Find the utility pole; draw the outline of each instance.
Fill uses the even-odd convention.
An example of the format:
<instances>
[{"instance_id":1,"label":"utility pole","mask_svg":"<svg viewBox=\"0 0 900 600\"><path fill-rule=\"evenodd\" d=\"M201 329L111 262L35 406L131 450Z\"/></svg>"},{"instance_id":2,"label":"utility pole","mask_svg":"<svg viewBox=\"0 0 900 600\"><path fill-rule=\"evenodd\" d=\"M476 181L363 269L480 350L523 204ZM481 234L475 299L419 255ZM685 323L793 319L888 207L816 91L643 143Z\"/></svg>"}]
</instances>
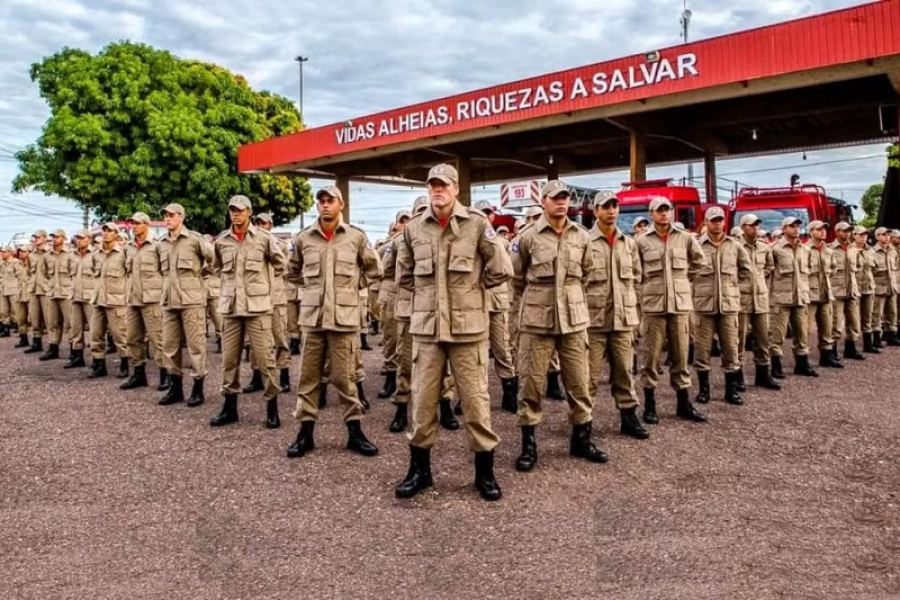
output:
<instances>
[{"instance_id":1,"label":"utility pole","mask_svg":"<svg viewBox=\"0 0 900 600\"><path fill-rule=\"evenodd\" d=\"M90 217L90 210L88 206L84 204L83 209L83 229L89 229Z\"/></svg>"},{"instance_id":2,"label":"utility pole","mask_svg":"<svg viewBox=\"0 0 900 600\"><path fill-rule=\"evenodd\" d=\"M304 80L303 76L304 68L304 63L308 61L310 57L299 55L294 58L298 62L299 68L299 109L301 120L305 128L304 111ZM301 229L305 228L305 210L302 210L300 217Z\"/></svg>"},{"instance_id":3,"label":"utility pole","mask_svg":"<svg viewBox=\"0 0 900 600\"><path fill-rule=\"evenodd\" d=\"M689 26L692 15L692 12L686 7L686 0L684 0L683 9L681 16L680 23L682 27L681 37L682 37L684 43L688 43L689 39ZM694 171L693 170L693 163L688 163L687 177L689 184L693 184ZM717 201L717 199L706 198L706 202L708 203Z\"/></svg>"}]
</instances>

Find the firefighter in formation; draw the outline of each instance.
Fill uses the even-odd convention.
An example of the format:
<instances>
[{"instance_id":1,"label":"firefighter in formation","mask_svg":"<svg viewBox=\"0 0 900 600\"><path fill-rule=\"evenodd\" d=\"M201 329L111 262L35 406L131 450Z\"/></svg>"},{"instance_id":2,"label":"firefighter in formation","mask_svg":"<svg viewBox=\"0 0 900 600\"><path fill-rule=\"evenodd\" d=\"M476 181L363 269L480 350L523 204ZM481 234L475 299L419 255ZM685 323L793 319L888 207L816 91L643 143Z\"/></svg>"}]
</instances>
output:
<instances>
[{"instance_id":1,"label":"firefighter in formation","mask_svg":"<svg viewBox=\"0 0 900 600\"><path fill-rule=\"evenodd\" d=\"M544 184L540 206L531 208L512 233L493 229L494 208L483 202L467 208L459 200L459 179L455 168L444 163L429 170L426 195L397 214L388 238L374 245L363 230L343 220L344 199L338 187L321 188L315 195L318 219L287 242L273 236L271 215L255 215L250 199L237 195L228 201L229 228L213 240L187 229L185 208L173 203L161 210L168 232L157 240L149 230L150 216L139 212L129 218L133 236L124 236L114 222L102 225L99 233L36 230L29 247L0 247L0 334L42 361L66 360L64 369L89 369L87 378L109 377L107 358L117 353L121 390L150 387L149 366L155 369L159 405L202 406L206 401L207 348L212 339L223 355L222 405L209 425L223 427L239 422L239 397L259 393L266 407L266 428L280 428L279 397L291 390L291 355L298 355L294 417L300 426L286 456L297 460L315 449L316 426L331 387L338 396L349 451L368 458L379 450L361 427L369 406L362 389L362 355L371 311L378 310L383 333L383 387L378 395L397 407L386 431L408 434L410 467L394 493L407 499L434 485L430 459L440 430L463 430L474 458L474 488L488 502L503 497L493 464L500 439L493 428L489 380L491 358L502 392L497 407L514 414L522 437L514 469L525 473L539 467L540 446L556 442L538 435L547 399L567 402L569 456L600 465L609 460L593 424L593 409L607 371L610 394L620 415L620 434L644 441L667 410L658 410L656 390L665 367L676 398L674 416L700 425L709 419L699 407L717 399L743 405L745 354L752 354L755 387L778 391L786 374L785 344L790 326L793 375L818 377L810 358L809 322L815 320L818 367L836 369L900 343L897 306L900 293L900 231L877 228L870 246L868 229L842 222L835 225L835 241L826 244L827 223L808 223L809 241L801 240L801 221L788 216L769 243L759 230L760 220L751 213L727 233L723 209L709 208L701 235L692 235L674 224L671 202L662 197L651 200L648 217L637 217L628 232L621 230L616 194L600 191L593 200L594 226L588 231L568 218L571 194L562 180ZM724 390L712 389L714 339L720 348ZM241 388L239 363L246 348L253 363L250 383Z\"/></svg>"}]
</instances>

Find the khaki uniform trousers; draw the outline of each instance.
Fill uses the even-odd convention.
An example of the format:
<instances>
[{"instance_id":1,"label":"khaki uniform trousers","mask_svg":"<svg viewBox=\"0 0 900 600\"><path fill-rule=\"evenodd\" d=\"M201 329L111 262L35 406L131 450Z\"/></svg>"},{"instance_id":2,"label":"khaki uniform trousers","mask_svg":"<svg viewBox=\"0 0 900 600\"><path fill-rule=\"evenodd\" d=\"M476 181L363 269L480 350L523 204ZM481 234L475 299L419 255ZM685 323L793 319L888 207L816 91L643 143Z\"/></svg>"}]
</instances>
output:
<instances>
[{"instance_id":1,"label":"khaki uniform trousers","mask_svg":"<svg viewBox=\"0 0 900 600\"><path fill-rule=\"evenodd\" d=\"M301 421L316 421L319 413L318 402L318 392L327 357L329 361L328 379L337 391L342 405L344 421L361 420L364 411L357 394L356 386L354 382L357 356L360 344L359 332L305 331L302 338L300 365L300 377L297 386L297 402L294 417Z\"/></svg>"},{"instance_id":2,"label":"khaki uniform trousers","mask_svg":"<svg viewBox=\"0 0 900 600\"><path fill-rule=\"evenodd\" d=\"M249 341L252 355L259 364L255 367L261 371L265 388L263 396L267 399L276 397L280 391L276 372L273 333L273 315L263 314L255 316L241 317L226 316L223 320L223 375L222 394L241 394L240 373L240 362L245 336Z\"/></svg>"},{"instance_id":3,"label":"khaki uniform trousers","mask_svg":"<svg viewBox=\"0 0 900 600\"><path fill-rule=\"evenodd\" d=\"M27 333L30 326L30 319L29 302L18 300L16 303L16 317L20 333Z\"/></svg>"},{"instance_id":4,"label":"khaki uniform trousers","mask_svg":"<svg viewBox=\"0 0 900 600\"><path fill-rule=\"evenodd\" d=\"M412 432L408 434L411 445L420 448L431 448L436 441L438 424L438 408L448 364L454 379L458 382L460 399L464 415L464 423L469 448L476 452L493 450L501 440L491 427L490 404L488 389L488 341L464 343L436 343L413 340L411 396L412 400Z\"/></svg>"},{"instance_id":5,"label":"khaki uniform trousers","mask_svg":"<svg viewBox=\"0 0 900 600\"><path fill-rule=\"evenodd\" d=\"M830 351L834 346L832 334L833 318L832 303L810 303L809 308L809 328L814 323L816 324L818 343L818 350Z\"/></svg>"},{"instance_id":6,"label":"khaki uniform trousers","mask_svg":"<svg viewBox=\"0 0 900 600\"><path fill-rule=\"evenodd\" d=\"M287 336L287 306L283 305L278 305L273 307L273 311L270 321L270 330L274 345L275 369L282 369L289 368L291 364L291 359L289 343ZM260 370L260 363L254 353L248 330L246 343L245 347L250 346L251 368L254 370Z\"/></svg>"},{"instance_id":7,"label":"khaki uniform trousers","mask_svg":"<svg viewBox=\"0 0 900 600\"><path fill-rule=\"evenodd\" d=\"M73 350L82 350L86 347L85 340L85 333L89 330L92 320L92 314L95 307L87 302L72 302L70 306L70 331L72 346Z\"/></svg>"},{"instance_id":8,"label":"khaki uniform trousers","mask_svg":"<svg viewBox=\"0 0 900 600\"><path fill-rule=\"evenodd\" d=\"M859 298L852 298L836 299L833 303L832 309L833 313L832 328L832 345L837 344L842 338L846 341L856 343L860 338L860 315Z\"/></svg>"},{"instance_id":9,"label":"khaki uniform trousers","mask_svg":"<svg viewBox=\"0 0 900 600\"><path fill-rule=\"evenodd\" d=\"M147 341L152 347L153 359L157 367L163 367L162 321L161 308L158 304L140 306L129 306L126 311L127 347L132 366L143 366L147 361Z\"/></svg>"},{"instance_id":10,"label":"khaki uniform trousers","mask_svg":"<svg viewBox=\"0 0 900 600\"><path fill-rule=\"evenodd\" d=\"M223 331L223 320L218 309L219 297L208 297L207 299L206 314L208 321L212 323L214 330L214 332L221 335Z\"/></svg>"},{"instance_id":11,"label":"khaki uniform trousers","mask_svg":"<svg viewBox=\"0 0 900 600\"><path fill-rule=\"evenodd\" d=\"M809 314L808 306L774 306L771 316L769 344L770 348L770 356L781 358L784 354L783 348L789 321L793 332L793 355L798 356L805 356L809 354L808 336Z\"/></svg>"},{"instance_id":12,"label":"khaki uniform trousers","mask_svg":"<svg viewBox=\"0 0 900 600\"><path fill-rule=\"evenodd\" d=\"M690 326L691 315L687 313L658 315L645 313L642 317L641 348L641 386L645 389L657 389L662 368L662 352L666 348L670 362L669 377L671 387L676 390L691 388L691 380L688 365Z\"/></svg>"},{"instance_id":13,"label":"khaki uniform trousers","mask_svg":"<svg viewBox=\"0 0 900 600\"><path fill-rule=\"evenodd\" d=\"M874 331L878 333L887 332L895 332L894 325L896 321L896 296L890 295L876 295L874 302L873 313Z\"/></svg>"},{"instance_id":14,"label":"khaki uniform trousers","mask_svg":"<svg viewBox=\"0 0 900 600\"><path fill-rule=\"evenodd\" d=\"M633 376L631 371L634 354L634 331L609 331L589 330L589 346L588 353L589 375L589 394L592 399L596 399L604 364L609 363L610 367L610 380L612 396L618 409L623 410L636 407L638 403L634 390Z\"/></svg>"},{"instance_id":15,"label":"khaki uniform trousers","mask_svg":"<svg viewBox=\"0 0 900 600\"><path fill-rule=\"evenodd\" d=\"M398 369L399 353L398 342L398 325L395 317L394 302L386 303L381 306L383 341L383 369L387 372L396 372Z\"/></svg>"},{"instance_id":16,"label":"khaki uniform trousers","mask_svg":"<svg viewBox=\"0 0 900 600\"><path fill-rule=\"evenodd\" d=\"M740 354L738 349L739 333L739 313L721 314L707 314L695 313L696 320L694 329L695 349L694 367L696 371L707 372L711 370L711 353L713 338L717 334L722 352L721 364L724 372L729 373L735 372L741 367Z\"/></svg>"},{"instance_id":17,"label":"khaki uniform trousers","mask_svg":"<svg viewBox=\"0 0 900 600\"><path fill-rule=\"evenodd\" d=\"M287 305L287 331L290 340L298 340L302 338L299 323L299 313L300 301L296 300L290 300Z\"/></svg>"},{"instance_id":18,"label":"khaki uniform trousers","mask_svg":"<svg viewBox=\"0 0 900 600\"><path fill-rule=\"evenodd\" d=\"M15 296L10 296L0 295L0 324L8 324L12 320L15 301Z\"/></svg>"},{"instance_id":19,"label":"khaki uniform trousers","mask_svg":"<svg viewBox=\"0 0 900 600\"><path fill-rule=\"evenodd\" d=\"M863 333L872 333L874 329L874 324L873 313L875 296L872 294L863 294L859 299L859 308L861 329Z\"/></svg>"},{"instance_id":20,"label":"khaki uniform trousers","mask_svg":"<svg viewBox=\"0 0 900 600\"><path fill-rule=\"evenodd\" d=\"M589 392L588 354L589 350L587 331L557 335L546 335L521 332L518 360L518 371L520 375L520 388L518 402L518 414L517 425L522 426L531 426L539 424L542 420L542 404L547 375L554 352L559 354L561 373L569 409L568 420L571 425L580 425L592 421L593 398Z\"/></svg>"},{"instance_id":21,"label":"khaki uniform trousers","mask_svg":"<svg viewBox=\"0 0 900 600\"><path fill-rule=\"evenodd\" d=\"M49 316L49 299L45 296L41 296L31 295L29 301L29 311L32 337L42 337L47 331L47 323Z\"/></svg>"},{"instance_id":22,"label":"khaki uniform trousers","mask_svg":"<svg viewBox=\"0 0 900 600\"><path fill-rule=\"evenodd\" d=\"M739 317L738 364L739 368L743 363L742 359L747 338L752 333L755 343L753 351L754 363L759 366L766 366L770 365L769 346L769 313L741 313Z\"/></svg>"},{"instance_id":23,"label":"khaki uniform trousers","mask_svg":"<svg viewBox=\"0 0 900 600\"><path fill-rule=\"evenodd\" d=\"M93 359L104 359L106 355L106 334L108 330L111 334L120 359L128 356L126 342L126 307L108 307L94 306L91 315L90 327L91 339L91 355Z\"/></svg>"},{"instance_id":24,"label":"khaki uniform trousers","mask_svg":"<svg viewBox=\"0 0 900 600\"><path fill-rule=\"evenodd\" d=\"M164 364L170 374L179 377L183 377L181 341L185 340L192 369L192 376L199 379L205 377L207 373L207 355L205 330L206 324L206 306L197 306L188 308L174 309L162 308L162 337Z\"/></svg>"},{"instance_id":25,"label":"khaki uniform trousers","mask_svg":"<svg viewBox=\"0 0 900 600\"><path fill-rule=\"evenodd\" d=\"M70 299L53 298L47 297L47 303L49 308L48 333L49 343L59 345L62 341L70 338Z\"/></svg>"},{"instance_id":26,"label":"khaki uniform trousers","mask_svg":"<svg viewBox=\"0 0 900 600\"><path fill-rule=\"evenodd\" d=\"M398 404L408 404L410 396L410 382L412 367L412 350L413 342L411 334L409 332L410 322L405 320L395 320L396 326L397 347L398 351L397 388L391 403Z\"/></svg>"},{"instance_id":27,"label":"khaki uniform trousers","mask_svg":"<svg viewBox=\"0 0 900 600\"><path fill-rule=\"evenodd\" d=\"M515 377L515 370L512 356L510 348L508 314L508 312L489 312L489 333L490 351L493 355L495 371L497 375L500 379L511 379Z\"/></svg>"},{"instance_id":28,"label":"khaki uniform trousers","mask_svg":"<svg viewBox=\"0 0 900 600\"><path fill-rule=\"evenodd\" d=\"M368 310L368 319L364 319L365 323L370 320L381 321L381 306L378 301L379 292L372 291L370 290L368 294L367 306Z\"/></svg>"}]
</instances>

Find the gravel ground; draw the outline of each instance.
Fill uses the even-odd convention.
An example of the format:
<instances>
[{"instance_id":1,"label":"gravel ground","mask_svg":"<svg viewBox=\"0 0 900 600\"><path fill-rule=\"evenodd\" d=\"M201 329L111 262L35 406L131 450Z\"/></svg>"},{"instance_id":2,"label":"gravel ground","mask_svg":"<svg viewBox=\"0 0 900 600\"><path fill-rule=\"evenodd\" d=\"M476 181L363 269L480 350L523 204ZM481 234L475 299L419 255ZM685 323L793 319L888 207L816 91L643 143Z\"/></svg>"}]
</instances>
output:
<instances>
[{"instance_id":1,"label":"gravel ground","mask_svg":"<svg viewBox=\"0 0 900 600\"><path fill-rule=\"evenodd\" d=\"M647 443L620 437L611 398L605 393L595 413L611 463L597 466L568 458L564 404L548 401L545 424L539 429L540 463L534 473L518 474L512 469L519 447L513 417L495 409L494 424L504 441L498 449L497 472L505 497L497 504L481 502L471 486L473 471L463 432L441 432L434 456L435 488L411 501L396 501L392 488L405 474L408 458L405 437L386 432L393 411L389 402L374 400L381 383L379 351L367 352L367 393L374 406L363 427L382 452L374 460L348 454L337 402L331 402L319 421L316 452L298 461L284 458L297 427L288 416L294 397L282 397L282 429L264 430L264 407L258 395L241 401L241 424L213 431L205 422L219 408L220 356L211 353L206 405L198 408L156 406L156 391L120 392L117 379L85 380L86 370L73 373L13 349L14 339L0 342L0 599L122 599L431 598L482 598L737 599L897 598L900 594L900 501L898 497L898 348L814 380L789 377L781 394L749 388L743 408L715 401L706 408L711 424L695 425L674 420L674 393L660 390L660 423ZM714 397L721 398L722 376L713 375ZM499 408L500 388L492 373L492 394Z\"/></svg>"}]
</instances>

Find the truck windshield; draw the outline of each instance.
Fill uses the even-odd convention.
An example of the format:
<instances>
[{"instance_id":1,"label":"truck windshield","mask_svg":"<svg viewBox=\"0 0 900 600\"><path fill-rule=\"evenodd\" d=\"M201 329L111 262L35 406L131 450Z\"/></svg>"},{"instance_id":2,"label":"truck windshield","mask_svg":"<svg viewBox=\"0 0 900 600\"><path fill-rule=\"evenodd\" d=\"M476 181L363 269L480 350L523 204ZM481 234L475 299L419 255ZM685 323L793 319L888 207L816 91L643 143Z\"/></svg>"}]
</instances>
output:
<instances>
[{"instance_id":1,"label":"truck windshield","mask_svg":"<svg viewBox=\"0 0 900 600\"><path fill-rule=\"evenodd\" d=\"M647 218L648 222L652 223L648 209L650 205L632 205L630 206L621 206L620 213L617 222L618 228L629 235L632 233L634 220L638 217L642 217Z\"/></svg>"},{"instance_id":2,"label":"truck windshield","mask_svg":"<svg viewBox=\"0 0 900 600\"><path fill-rule=\"evenodd\" d=\"M801 231L805 232L810 220L808 209L800 207L782 208L773 207L771 208L758 208L750 210L738 210L734 212L733 223L739 224L742 217L747 214L752 214L758 217L761 221L760 228L771 233L774 229L781 229L783 220L787 217L799 218L801 221Z\"/></svg>"}]
</instances>

